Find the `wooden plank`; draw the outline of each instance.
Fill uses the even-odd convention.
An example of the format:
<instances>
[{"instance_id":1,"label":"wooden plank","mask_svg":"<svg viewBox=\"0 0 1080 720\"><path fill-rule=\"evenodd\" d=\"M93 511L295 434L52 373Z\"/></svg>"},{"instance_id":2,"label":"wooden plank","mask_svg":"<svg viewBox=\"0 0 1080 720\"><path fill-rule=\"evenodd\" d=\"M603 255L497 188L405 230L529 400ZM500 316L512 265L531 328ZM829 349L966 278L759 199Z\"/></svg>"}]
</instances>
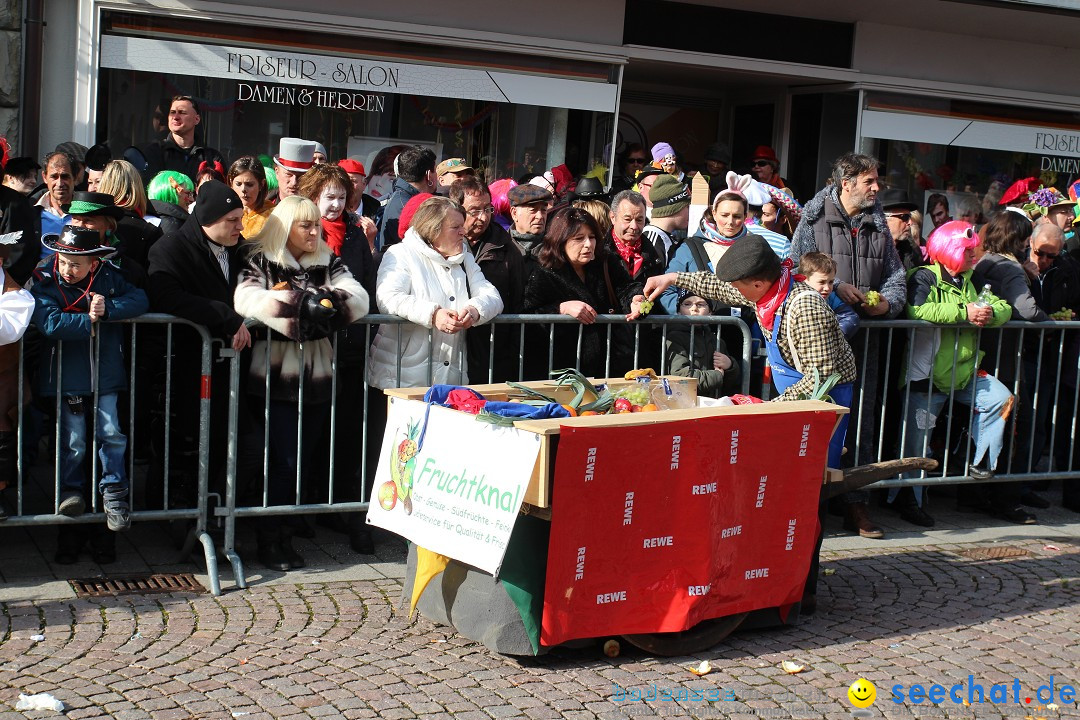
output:
<instances>
[{"instance_id":1,"label":"wooden plank","mask_svg":"<svg viewBox=\"0 0 1080 720\"><path fill-rule=\"evenodd\" d=\"M841 415L849 412L848 408L822 401L773 402L741 406L709 407L692 408L643 413L631 413L570 418L557 418L538 420L523 420L514 422L516 428L544 435L554 435L559 433L560 426L585 427L638 426L710 417L748 414L752 415L789 413L796 412L832 412Z\"/></svg>"}]
</instances>

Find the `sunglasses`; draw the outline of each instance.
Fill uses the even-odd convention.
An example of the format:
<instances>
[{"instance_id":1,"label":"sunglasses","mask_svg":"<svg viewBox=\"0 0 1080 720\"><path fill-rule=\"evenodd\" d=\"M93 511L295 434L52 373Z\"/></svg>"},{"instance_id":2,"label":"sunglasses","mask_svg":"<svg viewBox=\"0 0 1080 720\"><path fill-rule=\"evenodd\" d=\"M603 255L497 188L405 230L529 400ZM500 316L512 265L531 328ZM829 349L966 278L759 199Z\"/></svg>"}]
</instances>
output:
<instances>
[{"instance_id":1,"label":"sunglasses","mask_svg":"<svg viewBox=\"0 0 1080 720\"><path fill-rule=\"evenodd\" d=\"M898 219L904 222L909 222L911 219L911 213L901 213L899 214L889 214L888 217Z\"/></svg>"},{"instance_id":2,"label":"sunglasses","mask_svg":"<svg viewBox=\"0 0 1080 720\"><path fill-rule=\"evenodd\" d=\"M1033 250L1033 252L1036 256L1052 260L1057 259L1060 255L1060 253L1053 253L1045 251L1039 250Z\"/></svg>"},{"instance_id":3,"label":"sunglasses","mask_svg":"<svg viewBox=\"0 0 1080 720\"><path fill-rule=\"evenodd\" d=\"M646 158L631 157L626 160L627 164L644 164L647 162Z\"/></svg>"},{"instance_id":4,"label":"sunglasses","mask_svg":"<svg viewBox=\"0 0 1080 720\"><path fill-rule=\"evenodd\" d=\"M757 160L752 163L752 167L760 167L771 166L771 162L767 160Z\"/></svg>"}]
</instances>

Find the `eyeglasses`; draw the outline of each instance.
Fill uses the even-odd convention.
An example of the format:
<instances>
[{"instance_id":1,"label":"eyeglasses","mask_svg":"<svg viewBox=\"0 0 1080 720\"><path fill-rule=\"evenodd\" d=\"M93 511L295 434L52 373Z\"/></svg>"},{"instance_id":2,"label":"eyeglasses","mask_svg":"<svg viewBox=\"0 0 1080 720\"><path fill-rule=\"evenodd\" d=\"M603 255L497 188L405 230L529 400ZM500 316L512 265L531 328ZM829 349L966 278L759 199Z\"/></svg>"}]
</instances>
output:
<instances>
[{"instance_id":1,"label":"eyeglasses","mask_svg":"<svg viewBox=\"0 0 1080 720\"><path fill-rule=\"evenodd\" d=\"M901 220L903 222L910 222L911 218L911 213L900 213L898 214L888 214L887 217Z\"/></svg>"},{"instance_id":2,"label":"eyeglasses","mask_svg":"<svg viewBox=\"0 0 1080 720\"><path fill-rule=\"evenodd\" d=\"M648 161L646 158L636 157L629 157L626 161L627 164L644 164Z\"/></svg>"},{"instance_id":3,"label":"eyeglasses","mask_svg":"<svg viewBox=\"0 0 1080 720\"><path fill-rule=\"evenodd\" d=\"M471 218L476 218L485 215L489 215L495 213L495 207L488 205L490 206L466 211L466 215Z\"/></svg>"},{"instance_id":4,"label":"eyeglasses","mask_svg":"<svg viewBox=\"0 0 1080 720\"><path fill-rule=\"evenodd\" d=\"M767 160L755 160L752 164L753 167L760 167L771 166L771 162Z\"/></svg>"},{"instance_id":5,"label":"eyeglasses","mask_svg":"<svg viewBox=\"0 0 1080 720\"><path fill-rule=\"evenodd\" d=\"M1060 255L1060 253L1053 253L1045 251L1039 250L1033 250L1033 252L1036 256L1052 260L1057 259Z\"/></svg>"}]
</instances>

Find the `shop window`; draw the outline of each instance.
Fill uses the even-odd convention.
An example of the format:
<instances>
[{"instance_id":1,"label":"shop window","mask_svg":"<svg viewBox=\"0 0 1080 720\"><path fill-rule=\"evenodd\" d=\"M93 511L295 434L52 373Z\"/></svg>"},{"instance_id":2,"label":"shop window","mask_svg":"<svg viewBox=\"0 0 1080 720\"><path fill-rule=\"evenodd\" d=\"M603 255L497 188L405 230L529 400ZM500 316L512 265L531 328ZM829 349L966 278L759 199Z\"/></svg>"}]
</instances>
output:
<instances>
[{"instance_id":1,"label":"shop window","mask_svg":"<svg viewBox=\"0 0 1080 720\"><path fill-rule=\"evenodd\" d=\"M933 195L947 198L950 218L980 224L1000 208L998 203L1006 189L1017 179L1033 176L1065 193L1080 177L1080 114L1049 111L1040 108L1000 106L947 99L868 93L863 114L863 150L876 156L883 162L882 177L887 186L905 189L924 212L923 236L934 229L929 203Z\"/></svg>"},{"instance_id":2,"label":"shop window","mask_svg":"<svg viewBox=\"0 0 1080 720\"><path fill-rule=\"evenodd\" d=\"M205 23L105 13L96 133L118 155L131 145L137 146L165 137L169 98L180 93L194 96L202 107L197 139L231 159L246 155L275 155L280 137L301 137L324 144L332 160L355 156L375 175L374 162L395 153L381 152L398 145L420 144L432 148L440 158L463 157L489 181L566 163L574 174L587 172L601 158L606 140L591 130L612 112L581 110L528 102L532 92L512 94L508 87L519 80L521 88L537 78L557 80L537 88L538 98L558 103L562 86L572 93L595 87L598 96L615 98L609 66L563 60L355 39L349 37L215 24L212 38L207 38ZM432 92L404 92L406 79L394 73L403 66L412 70L418 86ZM375 196L390 181L370 183L369 192Z\"/></svg>"}]
</instances>

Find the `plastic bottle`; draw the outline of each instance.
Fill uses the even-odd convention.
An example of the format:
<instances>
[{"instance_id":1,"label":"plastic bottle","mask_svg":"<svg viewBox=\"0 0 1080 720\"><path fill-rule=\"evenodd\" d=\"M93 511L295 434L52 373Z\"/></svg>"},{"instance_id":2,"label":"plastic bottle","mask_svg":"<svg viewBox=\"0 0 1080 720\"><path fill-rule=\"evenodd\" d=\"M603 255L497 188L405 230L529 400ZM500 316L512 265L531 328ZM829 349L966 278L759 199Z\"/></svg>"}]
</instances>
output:
<instances>
[{"instance_id":1,"label":"plastic bottle","mask_svg":"<svg viewBox=\"0 0 1080 720\"><path fill-rule=\"evenodd\" d=\"M990 308L993 296L990 284L985 284L982 289L975 303L976 307L981 308Z\"/></svg>"}]
</instances>

